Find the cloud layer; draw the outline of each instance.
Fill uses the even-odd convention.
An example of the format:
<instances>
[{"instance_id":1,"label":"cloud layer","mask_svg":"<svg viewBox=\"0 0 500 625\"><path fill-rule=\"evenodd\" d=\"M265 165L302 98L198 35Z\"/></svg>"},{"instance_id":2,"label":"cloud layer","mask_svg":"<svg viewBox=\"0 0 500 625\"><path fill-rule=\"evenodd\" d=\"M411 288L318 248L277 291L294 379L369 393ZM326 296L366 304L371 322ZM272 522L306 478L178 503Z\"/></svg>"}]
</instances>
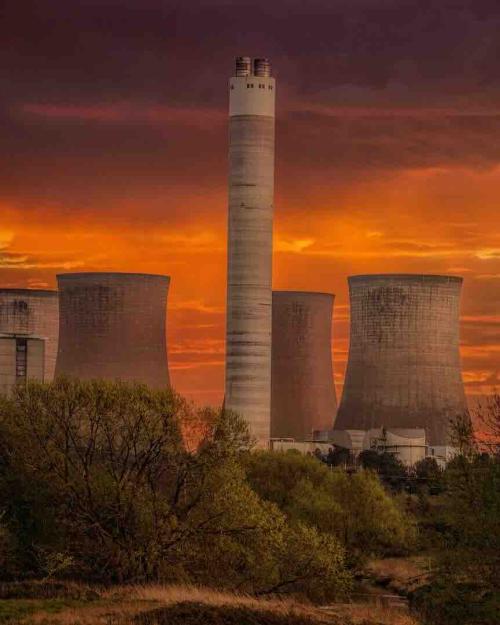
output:
<instances>
[{"instance_id":1,"label":"cloud layer","mask_svg":"<svg viewBox=\"0 0 500 625\"><path fill-rule=\"evenodd\" d=\"M76 270L154 271L172 275L168 326L173 383L198 401L217 402L222 395L225 277L227 79L236 54L271 56L278 85L275 259L275 287L336 292L335 339L336 383L342 383L348 344L347 274L400 271L459 274L465 278L462 308L462 352L468 393L489 393L499 382L500 238L498 225L500 178L500 75L498 71L500 17L496 0L346 0L228 1L105 0L101 2L50 0L5 1L1 21L0 84L2 88L0 162L0 281L9 286L53 286L57 272Z\"/></svg>"}]
</instances>

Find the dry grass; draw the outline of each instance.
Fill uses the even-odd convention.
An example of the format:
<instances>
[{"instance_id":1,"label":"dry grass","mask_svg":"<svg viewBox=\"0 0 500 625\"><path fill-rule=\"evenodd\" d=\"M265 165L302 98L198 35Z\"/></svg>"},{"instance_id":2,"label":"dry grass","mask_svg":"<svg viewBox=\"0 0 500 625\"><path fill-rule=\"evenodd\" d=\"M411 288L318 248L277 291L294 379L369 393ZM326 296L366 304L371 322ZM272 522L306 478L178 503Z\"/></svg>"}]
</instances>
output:
<instances>
[{"instance_id":1,"label":"dry grass","mask_svg":"<svg viewBox=\"0 0 500 625\"><path fill-rule=\"evenodd\" d=\"M430 567L430 562L428 557L423 557L405 558L389 558L371 561L364 568L364 572L376 585L384 587L393 592L405 595L414 590L426 581Z\"/></svg>"},{"instance_id":2,"label":"dry grass","mask_svg":"<svg viewBox=\"0 0 500 625\"><path fill-rule=\"evenodd\" d=\"M426 573L429 567L428 558L421 557L419 558L388 558L372 561L365 567L368 572L380 577L385 577L402 581L410 581L421 576Z\"/></svg>"},{"instance_id":3,"label":"dry grass","mask_svg":"<svg viewBox=\"0 0 500 625\"><path fill-rule=\"evenodd\" d=\"M364 604L346 604L332 607L330 611L333 615L340 617L353 625L368 625L372 623L378 625L419 625L418 621L410 615L394 609L386 608Z\"/></svg>"},{"instance_id":4,"label":"dry grass","mask_svg":"<svg viewBox=\"0 0 500 625\"><path fill-rule=\"evenodd\" d=\"M49 614L42 607L30 615L28 619L19 622L41 625L120 625L132 622L133 617L141 613L147 613L159 608L165 608L179 604L195 604L211 607L224 607L248 610L254 614L266 612L281 617L286 624L288 617L291 621L300 617L315 625L418 625L416 620L396 609L385 608L364 604L354 604L334 605L324 609L300 603L292 599L258 599L254 597L192 586L160 585L120 587L101 593L101 599L80 605L64 607L56 613Z\"/></svg>"},{"instance_id":5,"label":"dry grass","mask_svg":"<svg viewBox=\"0 0 500 625\"><path fill-rule=\"evenodd\" d=\"M236 594L193 586L159 585L149 585L151 586L117 587L102 593L102 600L83 606L65 608L48 619L46 613L42 610L30 616L30 623L48 623L56 625L107 625L128 621L135 615L160 607L165 607L183 603L194 603L209 606L243 608L255 611L269 611L282 617L301 616L310 618L320 624L328 624L336 621L326 615L319 609L299 603L291 599L283 600L274 599L264 600L245 595Z\"/></svg>"}]
</instances>

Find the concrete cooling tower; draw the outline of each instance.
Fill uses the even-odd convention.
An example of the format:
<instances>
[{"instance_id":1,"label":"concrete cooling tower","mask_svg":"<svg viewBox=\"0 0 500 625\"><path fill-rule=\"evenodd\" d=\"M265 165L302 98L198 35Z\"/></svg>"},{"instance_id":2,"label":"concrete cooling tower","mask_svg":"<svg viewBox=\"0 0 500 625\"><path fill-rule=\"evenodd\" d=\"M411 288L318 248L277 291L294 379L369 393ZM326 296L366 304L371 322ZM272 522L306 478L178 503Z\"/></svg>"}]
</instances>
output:
<instances>
[{"instance_id":1,"label":"concrete cooling tower","mask_svg":"<svg viewBox=\"0 0 500 625\"><path fill-rule=\"evenodd\" d=\"M56 373L87 379L99 378L142 382L154 388L163 388L169 385L166 338L166 313L167 297L170 280L169 276L129 273L70 273L57 275L60 293L60 337Z\"/></svg>"},{"instance_id":2,"label":"concrete cooling tower","mask_svg":"<svg viewBox=\"0 0 500 625\"><path fill-rule=\"evenodd\" d=\"M284 291L274 291L272 303L272 355L271 434L272 438L294 438L298 440L312 440L313 430L332 430L336 411L336 396L333 378L333 369L331 348L332 338L332 318L334 299L334 294L310 292Z\"/></svg>"},{"instance_id":3,"label":"concrete cooling tower","mask_svg":"<svg viewBox=\"0 0 500 625\"><path fill-rule=\"evenodd\" d=\"M227 301L226 344L225 407L240 414L247 422L252 435L260 446L267 446L270 437L271 355L272 245L274 191L275 97L275 80L271 76L269 62L265 59L255 59L252 66L251 58L241 57L236 60L235 76L229 79L229 173Z\"/></svg>"},{"instance_id":4,"label":"concrete cooling tower","mask_svg":"<svg viewBox=\"0 0 500 625\"><path fill-rule=\"evenodd\" d=\"M44 340L43 375L40 375L40 367L37 377L46 381L52 381L54 374L58 345L59 322L58 291L48 290L22 289L5 289L0 289L0 334L17 336L20 341L30 338ZM34 346L36 343L28 343Z\"/></svg>"},{"instance_id":5,"label":"concrete cooling tower","mask_svg":"<svg viewBox=\"0 0 500 625\"><path fill-rule=\"evenodd\" d=\"M429 445L447 445L448 420L467 411L462 379L459 351L459 307L462 279L458 277L429 275L388 274L356 276L349 278L351 313L350 349L344 389L335 425L336 430L364 430L384 426L391 428L425 428Z\"/></svg>"}]
</instances>

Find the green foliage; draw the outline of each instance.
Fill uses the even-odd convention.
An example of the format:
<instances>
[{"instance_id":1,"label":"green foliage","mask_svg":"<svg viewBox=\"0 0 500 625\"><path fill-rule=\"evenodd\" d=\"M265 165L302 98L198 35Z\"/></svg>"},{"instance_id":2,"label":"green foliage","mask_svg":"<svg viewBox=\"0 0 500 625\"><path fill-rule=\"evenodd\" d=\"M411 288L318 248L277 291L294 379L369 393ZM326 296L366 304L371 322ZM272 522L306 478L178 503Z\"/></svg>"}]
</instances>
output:
<instances>
[{"instance_id":1,"label":"green foliage","mask_svg":"<svg viewBox=\"0 0 500 625\"><path fill-rule=\"evenodd\" d=\"M497 625L500 621L500 593L496 591L489 591L485 589L481 582L462 581L458 579L452 580L442 575L433 577L432 583L421 587L412 594L412 606L426 624L433 625Z\"/></svg>"},{"instance_id":2,"label":"green foliage","mask_svg":"<svg viewBox=\"0 0 500 625\"><path fill-rule=\"evenodd\" d=\"M194 410L175 394L165 391L153 391L141 385L59 378L52 384L29 383L0 407L0 443L6 451L0 471L0 505L5 508L6 535L19 537L17 551L25 572L38 578L73 577L93 582L181 581L235 589L252 593L302 593L310 598L330 600L347 592L351 580L344 567L344 551L333 536L321 535L317 528L290 523L275 504L261 499L248 482L239 458L248 453L250 441L246 425L233 413L204 410L196 416L204 420L204 438L195 452L186 452L180 433L180 421ZM5 578L13 575L2 571Z\"/></svg>"},{"instance_id":3,"label":"green foliage","mask_svg":"<svg viewBox=\"0 0 500 625\"><path fill-rule=\"evenodd\" d=\"M397 491L402 490L403 482L407 475L406 468L398 458L393 454L385 451L381 452L370 449L362 451L359 455L359 462L363 468L377 472L382 479L395 490Z\"/></svg>"},{"instance_id":4,"label":"green foliage","mask_svg":"<svg viewBox=\"0 0 500 625\"><path fill-rule=\"evenodd\" d=\"M500 619L500 458L480 453L473 437L469 420L460 419L455 423L454 436L461 453L449 463L444 473L445 491L440 497L439 522L441 526L441 539L435 561L435 566L428 585L414 594L413 603L426 623L440 625L452 625L459 623L466 625L496 625Z\"/></svg>"},{"instance_id":5,"label":"green foliage","mask_svg":"<svg viewBox=\"0 0 500 625\"><path fill-rule=\"evenodd\" d=\"M413 543L416 530L394 500L384 489L376 475L367 471L361 471L351 476L341 470L332 470L313 458L294 453L278 453L258 452L245 457L245 464L249 481L258 494L265 499L276 503L292 523L297 522L304 523L315 528L320 532L337 538L345 547L351 564L356 564L368 556L399 552Z\"/></svg>"},{"instance_id":6,"label":"green foliage","mask_svg":"<svg viewBox=\"0 0 500 625\"><path fill-rule=\"evenodd\" d=\"M417 481L416 491L420 492L425 489L429 494L434 495L441 493L444 489L443 471L437 462L435 458L430 457L426 457L416 463L414 468Z\"/></svg>"},{"instance_id":7,"label":"green foliage","mask_svg":"<svg viewBox=\"0 0 500 625\"><path fill-rule=\"evenodd\" d=\"M61 554L59 559L68 563L73 556L80 574L98 570L104 579L115 575L119 578L147 577L158 559L157 542L170 539L170 532L164 516L170 513L170 502L158 492L173 464L181 464L183 455L177 417L183 406L180 399L168 392L153 392L142 386L100 381L82 382L75 380L61 379L52 384L29 383L26 388L19 388L11 401L3 405L2 417L9 434L7 442L10 451L10 471L5 481L22 488L20 507L13 512L13 525L31 526L35 537L40 541L39 550L47 551L45 541L53 555L44 555L45 575L57 560L54 552ZM36 552L31 565L37 569ZM69 546L71 554L63 555Z\"/></svg>"}]
</instances>

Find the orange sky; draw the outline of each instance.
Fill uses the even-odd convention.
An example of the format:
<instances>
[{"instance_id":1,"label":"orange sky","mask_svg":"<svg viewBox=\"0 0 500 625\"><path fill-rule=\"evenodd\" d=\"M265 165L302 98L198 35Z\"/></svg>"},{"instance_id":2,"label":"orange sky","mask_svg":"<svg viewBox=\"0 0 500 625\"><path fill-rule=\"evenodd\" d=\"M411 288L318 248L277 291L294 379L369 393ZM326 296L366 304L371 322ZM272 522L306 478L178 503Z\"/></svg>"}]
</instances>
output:
<instances>
[{"instance_id":1,"label":"orange sky","mask_svg":"<svg viewBox=\"0 0 500 625\"><path fill-rule=\"evenodd\" d=\"M269 55L277 81L277 129L274 287L335 292L334 351L336 385L340 393L347 355L348 335L347 275L386 272L445 273L464 276L461 327L464 378L469 396L489 393L500 386L500 104L498 12L490 0L463 1L458 11L455 0L428 0L424 2L364 0L255 1L250 9L243 0L194 0L188 4L164 0L124 0L99 3L50 1L42 11L38 0L7 1L1 23L0 80L3 90L0 108L0 284L8 286L54 287L57 272L94 270L157 272L172 276L168 315L169 356L172 381L178 390L200 403L219 403L223 387L226 223L227 80L236 54Z\"/></svg>"},{"instance_id":2,"label":"orange sky","mask_svg":"<svg viewBox=\"0 0 500 625\"><path fill-rule=\"evenodd\" d=\"M420 272L457 274L465 277L462 305L462 351L465 383L469 394L490 393L499 382L500 361L499 324L500 238L496 197L500 184L500 167L485 171L447 168L400 172L389 179L366 179L344 191L340 197L332 197L326 188L311 188L307 204L286 201L286 181L279 180L275 230L274 288L329 291L336 294L333 346L336 386L341 387L347 355L348 321L347 274L376 272ZM56 271L112 270L167 273L172 277L168 314L169 357L172 379L176 389L199 402L219 403L223 388L225 277L225 190L214 190L210 196L188 198L180 223L158 223L140 219L148 200L119 203L100 215L76 216L48 206L24 208L3 204L0 246L4 254L0 271L3 286L54 287ZM156 198L168 208L171 198Z\"/></svg>"}]
</instances>

